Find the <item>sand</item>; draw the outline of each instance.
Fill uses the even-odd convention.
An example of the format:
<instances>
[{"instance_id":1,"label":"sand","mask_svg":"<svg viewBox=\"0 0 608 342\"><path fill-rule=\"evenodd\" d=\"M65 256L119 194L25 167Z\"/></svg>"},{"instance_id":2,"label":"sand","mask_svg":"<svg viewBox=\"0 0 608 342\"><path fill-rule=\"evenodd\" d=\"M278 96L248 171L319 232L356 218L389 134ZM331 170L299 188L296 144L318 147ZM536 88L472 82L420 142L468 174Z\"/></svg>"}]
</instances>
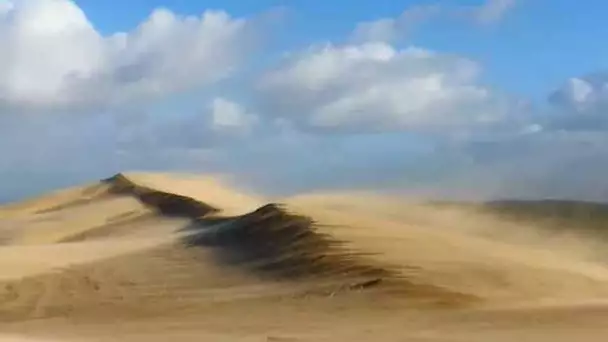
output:
<instances>
[{"instance_id":1,"label":"sand","mask_svg":"<svg viewBox=\"0 0 608 342\"><path fill-rule=\"evenodd\" d=\"M220 178L194 175L129 173L0 208L0 341L455 341L604 341L608 333L608 270L601 238L569 232L550 236L532 223L512 222L482 211L455 207L442 207L370 193L312 194L272 200L234 190Z\"/></svg>"}]
</instances>

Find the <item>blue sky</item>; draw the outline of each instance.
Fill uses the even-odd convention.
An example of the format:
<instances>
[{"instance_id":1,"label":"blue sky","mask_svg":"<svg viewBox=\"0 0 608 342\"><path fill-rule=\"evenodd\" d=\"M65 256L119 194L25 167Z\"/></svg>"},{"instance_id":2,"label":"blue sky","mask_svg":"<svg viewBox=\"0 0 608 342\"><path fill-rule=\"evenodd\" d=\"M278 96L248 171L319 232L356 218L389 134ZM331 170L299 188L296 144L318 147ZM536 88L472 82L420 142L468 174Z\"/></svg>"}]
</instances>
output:
<instances>
[{"instance_id":1,"label":"blue sky","mask_svg":"<svg viewBox=\"0 0 608 342\"><path fill-rule=\"evenodd\" d=\"M463 55L480 62L485 67L485 77L491 84L513 92L528 94L537 98L544 96L560 82L569 77L608 68L608 46L600 43L608 33L608 27L605 23L605 14L608 9L608 3L601 1L589 1L583 6L576 1L564 0L520 0L515 7L501 23L485 29L472 29L470 25L462 25L446 20L435 20L425 24L410 37L407 42L433 49ZM344 0L327 1L319 0L287 0L209 1L177 0L169 2L162 0L133 0L124 4L124 8L117 10L113 2L93 0L78 0L77 2L101 32L108 34L118 31L128 31L145 19L154 8L167 7L179 14L198 14L207 9L223 9L236 16L246 16L263 13L282 8L285 12L279 25L281 34L273 37L281 48L292 48L319 41L344 39L358 22L397 16L403 11L413 6L441 3L450 6L480 6L484 0L421 1L417 0L394 1L390 0L361 1L355 2Z\"/></svg>"},{"instance_id":2,"label":"blue sky","mask_svg":"<svg viewBox=\"0 0 608 342\"><path fill-rule=\"evenodd\" d=\"M593 0L582 4L567 0L507 0L363 1L277 0L239 1L135 0L120 2L89 0L0 0L0 93L0 176L10 180L0 194L0 201L10 201L59 187L90 181L124 170L218 172L231 176L239 185L267 193L284 194L322 189L372 188L422 196L491 197L557 197L608 200L608 187L601 171L608 167L608 48L603 42L608 33L604 18L608 3Z\"/></svg>"}]
</instances>

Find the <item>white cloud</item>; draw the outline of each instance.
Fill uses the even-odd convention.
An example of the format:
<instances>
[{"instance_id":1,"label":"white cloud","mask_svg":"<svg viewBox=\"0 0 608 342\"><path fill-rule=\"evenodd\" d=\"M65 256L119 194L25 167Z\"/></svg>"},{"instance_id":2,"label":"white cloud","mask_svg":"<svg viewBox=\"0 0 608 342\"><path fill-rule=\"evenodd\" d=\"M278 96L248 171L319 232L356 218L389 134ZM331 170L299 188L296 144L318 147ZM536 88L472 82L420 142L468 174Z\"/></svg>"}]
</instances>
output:
<instances>
[{"instance_id":1,"label":"white cloud","mask_svg":"<svg viewBox=\"0 0 608 342\"><path fill-rule=\"evenodd\" d=\"M479 23L484 24L491 24L495 23L499 21L505 16L507 12L514 8L516 4L516 0L487 0L484 4L475 10L475 15L474 16Z\"/></svg>"},{"instance_id":2,"label":"white cloud","mask_svg":"<svg viewBox=\"0 0 608 342\"><path fill-rule=\"evenodd\" d=\"M604 72L596 72L585 76L573 77L569 79L560 87L549 96L549 100L553 105L551 114L545 118L544 126L551 130L570 131L604 132L608 130L608 73Z\"/></svg>"},{"instance_id":3,"label":"white cloud","mask_svg":"<svg viewBox=\"0 0 608 342\"><path fill-rule=\"evenodd\" d=\"M397 27L400 23L399 19L389 18L384 18L373 21L365 22L358 24L352 38L354 41L363 42L384 41L388 42L396 40L402 31Z\"/></svg>"},{"instance_id":4,"label":"white cloud","mask_svg":"<svg viewBox=\"0 0 608 342\"><path fill-rule=\"evenodd\" d=\"M159 96L190 87L214 83L228 76L238 65L252 43L249 23L243 19L236 19L221 11L208 11L199 16L179 16L166 9L157 9L133 31L103 36L96 30L79 7L71 0L17 0L5 2L0 11L0 103L6 106L47 108L57 106L87 105L93 103L115 103L150 96Z\"/></svg>"},{"instance_id":5,"label":"white cloud","mask_svg":"<svg viewBox=\"0 0 608 342\"><path fill-rule=\"evenodd\" d=\"M419 5L407 9L398 18L382 18L377 20L365 22L358 24L353 33L352 37L354 41L362 42L377 41L384 41L388 42L393 41L406 34L417 25L426 21L442 12L442 8L437 5Z\"/></svg>"},{"instance_id":6,"label":"white cloud","mask_svg":"<svg viewBox=\"0 0 608 342\"><path fill-rule=\"evenodd\" d=\"M481 25L487 25L494 24L502 20L507 13L515 7L517 0L487 0L480 5L468 7L464 6L456 6L452 7L437 3L428 5L415 5L403 11L398 17L381 18L365 22L359 23L356 27L352 35L351 40L355 42L390 42L395 41L410 34L419 25L437 18L446 19L458 17L467 21L471 21Z\"/></svg>"},{"instance_id":7,"label":"white cloud","mask_svg":"<svg viewBox=\"0 0 608 342\"><path fill-rule=\"evenodd\" d=\"M568 83L570 94L572 102L577 103L584 103L589 101L591 96L594 92L593 87L587 82L578 78L571 78Z\"/></svg>"},{"instance_id":8,"label":"white cloud","mask_svg":"<svg viewBox=\"0 0 608 342\"><path fill-rule=\"evenodd\" d=\"M360 45L337 46L331 45L311 49L288 61L282 66L266 74L260 81L259 88L265 100L264 112L271 113L276 117L288 119L303 127L321 129L382 130L407 129L436 130L451 129L469 125L485 125L501 120L507 108L486 88L477 84L479 67L472 61L412 47L400 50L384 43L365 43Z\"/></svg>"},{"instance_id":9,"label":"white cloud","mask_svg":"<svg viewBox=\"0 0 608 342\"><path fill-rule=\"evenodd\" d=\"M244 107L239 104L224 98L218 97L213 100L210 107L211 107L212 124L213 129L219 131L233 131L246 132L250 130L256 121L255 115L247 112Z\"/></svg>"},{"instance_id":10,"label":"white cloud","mask_svg":"<svg viewBox=\"0 0 608 342\"><path fill-rule=\"evenodd\" d=\"M598 109L598 107L605 107L608 103L608 74L599 72L582 77L575 77L571 78L563 85L551 95L550 99L555 103L562 106L579 111L586 111Z\"/></svg>"},{"instance_id":11,"label":"white cloud","mask_svg":"<svg viewBox=\"0 0 608 342\"><path fill-rule=\"evenodd\" d=\"M537 108L509 100L479 82L480 67L473 60L413 47L401 49L390 43L420 23L436 16L462 15L469 21L487 25L500 19L513 7L514 1L488 1L482 6L468 7L422 6L409 9L397 18L387 18L359 25L354 35L357 41L349 45L328 44L309 48L263 74L246 107L239 98L217 97L198 103L200 92L178 104L180 111L166 115L167 108L141 109L145 116L129 113L129 106L85 116L61 115L50 116L0 115L0 174L17 180L9 192L37 191L43 184L57 186L93 179L126 169L187 169L236 173L252 184L277 191L332 186L384 185L393 189L404 178L404 188L436 189L447 192L454 188L490 196L554 196L604 199L607 189L601 186L608 160L606 152L608 117L608 76L574 77L553 95L565 113L559 117L532 118ZM182 17L160 8L134 30L107 36L100 34L73 2L65 0L0 1L0 107L15 113L26 113L33 107L46 110L57 107L122 103L135 99L156 98L188 88L213 84L230 75L248 55L245 50L252 46L250 20L232 18L222 11L208 11L199 16ZM313 135L314 130L371 132L383 134ZM423 134L386 133L392 130L408 130ZM426 135L438 131L446 135ZM575 128L586 132L570 133Z\"/></svg>"}]
</instances>

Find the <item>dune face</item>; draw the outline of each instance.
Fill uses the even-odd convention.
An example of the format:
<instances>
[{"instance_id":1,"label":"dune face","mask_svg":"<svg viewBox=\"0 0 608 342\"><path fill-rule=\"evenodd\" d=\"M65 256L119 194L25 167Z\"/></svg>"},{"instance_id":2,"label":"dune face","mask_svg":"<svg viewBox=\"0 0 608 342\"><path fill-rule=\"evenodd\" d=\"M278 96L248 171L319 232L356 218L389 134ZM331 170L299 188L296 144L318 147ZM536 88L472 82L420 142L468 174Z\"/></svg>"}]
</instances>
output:
<instances>
[{"instance_id":1,"label":"dune face","mask_svg":"<svg viewBox=\"0 0 608 342\"><path fill-rule=\"evenodd\" d=\"M369 194L318 194L271 201L233 191L212 177L137 173L117 175L96 183L0 208L0 333L6 333L6 340L85 341L190 341L452 341L511 341L517 338L538 341L603 341L608 334L608 269L597 221L592 230L579 228L580 219L568 221L561 216L558 230L545 210L516 203L495 203L487 206L423 204ZM580 215L603 217L603 211L594 206Z\"/></svg>"}]
</instances>

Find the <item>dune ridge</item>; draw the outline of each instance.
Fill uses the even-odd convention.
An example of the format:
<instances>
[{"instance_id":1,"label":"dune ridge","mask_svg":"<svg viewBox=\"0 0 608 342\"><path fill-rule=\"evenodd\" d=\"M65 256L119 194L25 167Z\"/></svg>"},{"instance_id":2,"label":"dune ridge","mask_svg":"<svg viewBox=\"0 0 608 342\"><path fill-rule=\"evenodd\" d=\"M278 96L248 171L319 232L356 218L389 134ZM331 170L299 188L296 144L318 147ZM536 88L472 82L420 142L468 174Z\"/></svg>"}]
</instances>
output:
<instances>
[{"instance_id":1,"label":"dune ridge","mask_svg":"<svg viewBox=\"0 0 608 342\"><path fill-rule=\"evenodd\" d=\"M133 196L147 206L152 208L157 211L162 215L174 216L197 217L219 212L220 209L193 198L174 193L165 192L142 185L135 182L123 174L118 174L107 179L101 181L108 185L107 192L113 194Z\"/></svg>"},{"instance_id":2,"label":"dune ridge","mask_svg":"<svg viewBox=\"0 0 608 342\"><path fill-rule=\"evenodd\" d=\"M330 286L328 290L332 295L339 291L358 290L378 287L389 288L393 291L415 295L419 301L457 305L475 301L477 296L446 289L429 283L418 283L408 278L407 272L411 266L404 264L390 264L373 257L373 253L348 247L348 239L342 240L323 230L326 226L307 215L293 212L288 209L289 204L268 203L248 212L245 206L237 211L246 213L238 215L208 204L198 199L173 192L161 191L156 188L143 185L122 174L103 181L111 184L109 192L134 195L143 203L157 210L162 215L186 217L192 222L180 231L186 234L179 240L187 247L212 247L215 255L214 261L233 266L240 266L275 280L299 280L312 278ZM251 208L251 200L247 204Z\"/></svg>"},{"instance_id":3,"label":"dune ridge","mask_svg":"<svg viewBox=\"0 0 608 342\"><path fill-rule=\"evenodd\" d=\"M218 208L197 199L179 194L162 191L139 184L121 173L103 181L109 185L108 193L134 196L144 204L161 215L183 217L189 219L191 223L180 230L184 235L180 240L186 247L217 247L219 261L234 265L247 264L251 270L266 271L279 278L300 278L308 276L335 276L372 278L363 284L379 284L382 278L396 275L385 267L368 264L362 259L364 255L344 248L344 242L317 231L318 224L313 218L290 212L283 206L271 202L242 215L231 215Z\"/></svg>"}]
</instances>

